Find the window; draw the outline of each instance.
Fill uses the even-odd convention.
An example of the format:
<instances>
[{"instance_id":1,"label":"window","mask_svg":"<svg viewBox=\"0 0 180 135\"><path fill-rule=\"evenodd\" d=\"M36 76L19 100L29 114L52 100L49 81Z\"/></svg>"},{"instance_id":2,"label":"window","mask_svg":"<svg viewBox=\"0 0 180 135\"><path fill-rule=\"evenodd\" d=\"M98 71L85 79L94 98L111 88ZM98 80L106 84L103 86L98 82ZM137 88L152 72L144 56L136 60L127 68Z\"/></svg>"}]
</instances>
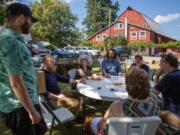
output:
<instances>
[{"instance_id":1,"label":"window","mask_svg":"<svg viewBox=\"0 0 180 135\"><path fill-rule=\"evenodd\" d=\"M101 41L101 35L96 35L96 41Z\"/></svg>"},{"instance_id":2,"label":"window","mask_svg":"<svg viewBox=\"0 0 180 135\"><path fill-rule=\"evenodd\" d=\"M118 37L122 36L122 33L114 33L116 34L113 36Z\"/></svg>"},{"instance_id":3,"label":"window","mask_svg":"<svg viewBox=\"0 0 180 135\"><path fill-rule=\"evenodd\" d=\"M107 34L103 34L102 36L102 40L104 40L107 36Z\"/></svg>"},{"instance_id":4,"label":"window","mask_svg":"<svg viewBox=\"0 0 180 135\"><path fill-rule=\"evenodd\" d=\"M137 37L137 32L135 31L136 32L131 32L131 37L132 39L136 39Z\"/></svg>"},{"instance_id":5,"label":"window","mask_svg":"<svg viewBox=\"0 0 180 135\"><path fill-rule=\"evenodd\" d=\"M115 29L123 29L124 28L124 24L122 23L117 23L114 25Z\"/></svg>"},{"instance_id":6,"label":"window","mask_svg":"<svg viewBox=\"0 0 180 135\"><path fill-rule=\"evenodd\" d=\"M139 31L139 38L141 39L145 39L146 37L146 31Z\"/></svg>"}]
</instances>

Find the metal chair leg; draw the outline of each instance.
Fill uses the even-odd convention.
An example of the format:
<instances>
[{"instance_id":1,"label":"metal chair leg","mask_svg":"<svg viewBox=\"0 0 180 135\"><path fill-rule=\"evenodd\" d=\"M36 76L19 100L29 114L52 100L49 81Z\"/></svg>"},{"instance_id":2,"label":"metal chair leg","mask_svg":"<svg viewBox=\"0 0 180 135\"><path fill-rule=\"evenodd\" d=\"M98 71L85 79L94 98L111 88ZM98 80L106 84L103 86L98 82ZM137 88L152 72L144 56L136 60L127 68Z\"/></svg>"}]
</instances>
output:
<instances>
[{"instance_id":1,"label":"metal chair leg","mask_svg":"<svg viewBox=\"0 0 180 135\"><path fill-rule=\"evenodd\" d=\"M52 135L53 127L55 120L54 116L52 119L51 127L49 133L49 135Z\"/></svg>"}]
</instances>

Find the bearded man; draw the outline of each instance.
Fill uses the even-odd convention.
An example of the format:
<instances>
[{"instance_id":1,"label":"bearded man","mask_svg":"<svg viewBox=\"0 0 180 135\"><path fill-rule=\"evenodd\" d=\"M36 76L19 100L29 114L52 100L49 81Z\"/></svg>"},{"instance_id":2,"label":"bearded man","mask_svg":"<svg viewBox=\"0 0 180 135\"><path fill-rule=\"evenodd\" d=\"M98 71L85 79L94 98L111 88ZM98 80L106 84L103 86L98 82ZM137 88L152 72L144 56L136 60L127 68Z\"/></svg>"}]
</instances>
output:
<instances>
[{"instance_id":1,"label":"bearded man","mask_svg":"<svg viewBox=\"0 0 180 135\"><path fill-rule=\"evenodd\" d=\"M32 23L35 19L32 15L31 11L27 5L19 3L13 3L7 7L6 11L7 19L8 26L1 31L0 36L0 111L3 115L4 121L7 127L11 129L14 135L43 135L47 128L45 123L43 119L39 104L38 105L37 83L34 65L31 59L30 54L23 38L21 35L24 34L28 34L30 30Z\"/></svg>"}]
</instances>

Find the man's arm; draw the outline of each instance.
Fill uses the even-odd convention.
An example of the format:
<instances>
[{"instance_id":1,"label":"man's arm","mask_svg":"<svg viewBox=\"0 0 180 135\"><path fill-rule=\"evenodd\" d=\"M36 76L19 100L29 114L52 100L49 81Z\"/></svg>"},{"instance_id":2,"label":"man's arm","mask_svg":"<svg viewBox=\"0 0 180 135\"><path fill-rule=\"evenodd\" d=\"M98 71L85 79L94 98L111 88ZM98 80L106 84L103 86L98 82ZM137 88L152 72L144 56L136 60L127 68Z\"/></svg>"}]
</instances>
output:
<instances>
[{"instance_id":1,"label":"man's arm","mask_svg":"<svg viewBox=\"0 0 180 135\"><path fill-rule=\"evenodd\" d=\"M40 114L37 112L32 103L28 95L26 87L25 87L22 75L9 75L9 78L10 84L15 95L19 101L20 101L22 105L26 110L27 111L32 122L32 124L36 124L40 122L41 118Z\"/></svg>"},{"instance_id":2,"label":"man's arm","mask_svg":"<svg viewBox=\"0 0 180 135\"><path fill-rule=\"evenodd\" d=\"M121 75L121 64L118 60L118 70L117 68L118 72L117 70L118 75Z\"/></svg>"},{"instance_id":3,"label":"man's arm","mask_svg":"<svg viewBox=\"0 0 180 135\"><path fill-rule=\"evenodd\" d=\"M69 77L65 76L55 73L57 80L61 82L68 83L69 83L70 80Z\"/></svg>"},{"instance_id":4,"label":"man's arm","mask_svg":"<svg viewBox=\"0 0 180 135\"><path fill-rule=\"evenodd\" d=\"M109 75L106 71L106 63L104 59L102 62L102 74L106 77L110 77L110 73Z\"/></svg>"}]
</instances>

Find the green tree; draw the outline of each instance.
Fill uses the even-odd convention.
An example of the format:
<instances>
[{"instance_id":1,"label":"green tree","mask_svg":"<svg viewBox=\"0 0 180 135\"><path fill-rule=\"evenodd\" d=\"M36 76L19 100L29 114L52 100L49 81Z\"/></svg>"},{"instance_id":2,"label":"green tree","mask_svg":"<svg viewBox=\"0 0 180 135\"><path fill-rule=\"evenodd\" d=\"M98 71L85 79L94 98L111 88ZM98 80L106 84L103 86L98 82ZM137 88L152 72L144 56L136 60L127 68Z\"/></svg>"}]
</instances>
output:
<instances>
[{"instance_id":1,"label":"green tree","mask_svg":"<svg viewBox=\"0 0 180 135\"><path fill-rule=\"evenodd\" d=\"M5 7L2 5L0 5L0 25L3 25L5 22Z\"/></svg>"},{"instance_id":2,"label":"green tree","mask_svg":"<svg viewBox=\"0 0 180 135\"><path fill-rule=\"evenodd\" d=\"M125 37L110 37L112 38L107 37L104 41L105 42L103 42L106 48L109 46L115 47L116 46L124 46L125 45L126 46L127 45L127 41Z\"/></svg>"},{"instance_id":3,"label":"green tree","mask_svg":"<svg viewBox=\"0 0 180 135\"><path fill-rule=\"evenodd\" d=\"M108 25L109 17L109 9L111 9L111 19L112 23L117 17L117 12L119 9L119 2L117 1L113 4L111 0L87 0L86 4L87 14L86 18L84 19L83 24L86 25L86 32L87 36L90 36L101 29L107 26Z\"/></svg>"},{"instance_id":4,"label":"green tree","mask_svg":"<svg viewBox=\"0 0 180 135\"><path fill-rule=\"evenodd\" d=\"M144 48L148 48L153 47L153 43L151 42L132 42L134 43L130 43L127 45L131 48L138 49Z\"/></svg>"},{"instance_id":5,"label":"green tree","mask_svg":"<svg viewBox=\"0 0 180 135\"><path fill-rule=\"evenodd\" d=\"M79 33L75 25L76 25L77 17L70 12L69 6L61 1L57 0L42 0L41 3L35 2L35 3L31 5L33 13L39 20L39 22L35 23L32 29L32 35L38 40L43 40L48 41L55 45L59 47L61 47L65 46L69 44L72 45L77 44L77 41Z\"/></svg>"},{"instance_id":6,"label":"green tree","mask_svg":"<svg viewBox=\"0 0 180 135\"><path fill-rule=\"evenodd\" d=\"M5 1L1 0L0 1L0 5L3 5L3 2Z\"/></svg>"},{"instance_id":7,"label":"green tree","mask_svg":"<svg viewBox=\"0 0 180 135\"><path fill-rule=\"evenodd\" d=\"M155 44L154 47L159 48L174 48L179 49L180 47L180 41L170 41L166 43Z\"/></svg>"}]
</instances>

